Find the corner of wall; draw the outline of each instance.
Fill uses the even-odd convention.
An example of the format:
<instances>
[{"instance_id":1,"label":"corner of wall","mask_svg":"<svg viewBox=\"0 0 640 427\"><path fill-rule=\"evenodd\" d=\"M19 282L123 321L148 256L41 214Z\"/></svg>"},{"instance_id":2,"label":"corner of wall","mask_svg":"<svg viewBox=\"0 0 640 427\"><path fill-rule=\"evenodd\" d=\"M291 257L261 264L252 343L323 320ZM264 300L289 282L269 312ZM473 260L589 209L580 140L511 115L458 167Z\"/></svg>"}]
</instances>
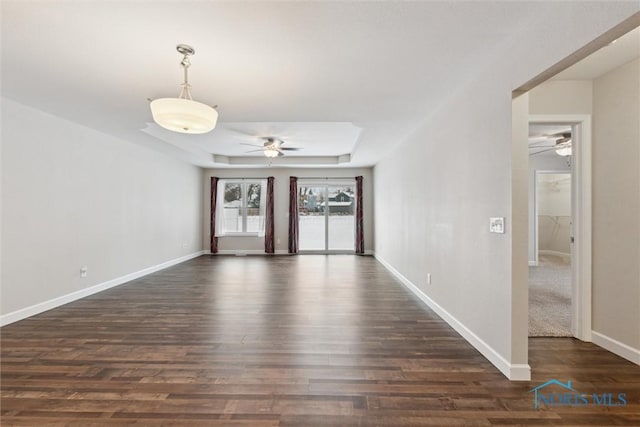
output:
<instances>
[{"instance_id":1,"label":"corner of wall","mask_svg":"<svg viewBox=\"0 0 640 427\"><path fill-rule=\"evenodd\" d=\"M475 348L491 363L510 380L515 381L528 381L531 377L531 370L529 364L514 364L510 362L502 355L478 336L470 329L432 299L392 266L385 260L376 254L375 257L394 277L410 291L414 294L457 332Z\"/></svg>"},{"instance_id":2,"label":"corner of wall","mask_svg":"<svg viewBox=\"0 0 640 427\"><path fill-rule=\"evenodd\" d=\"M116 278L109 280L105 282L64 295L42 302L8 313L0 315L0 327L13 323L86 297L126 283L136 279L150 274L208 253L207 251L199 251L194 253L187 255Z\"/></svg>"}]
</instances>

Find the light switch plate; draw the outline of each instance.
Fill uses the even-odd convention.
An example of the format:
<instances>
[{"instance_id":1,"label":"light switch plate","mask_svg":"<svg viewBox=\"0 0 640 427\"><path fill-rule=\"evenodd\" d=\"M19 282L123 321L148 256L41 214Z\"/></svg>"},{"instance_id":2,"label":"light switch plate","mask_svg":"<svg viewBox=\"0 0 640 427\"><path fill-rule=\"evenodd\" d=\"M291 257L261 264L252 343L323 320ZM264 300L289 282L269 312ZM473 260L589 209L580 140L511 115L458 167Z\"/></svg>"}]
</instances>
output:
<instances>
[{"instance_id":1,"label":"light switch plate","mask_svg":"<svg viewBox=\"0 0 640 427\"><path fill-rule=\"evenodd\" d=\"M505 232L504 221L504 217L490 217L490 232L493 233L498 233L502 234Z\"/></svg>"}]
</instances>

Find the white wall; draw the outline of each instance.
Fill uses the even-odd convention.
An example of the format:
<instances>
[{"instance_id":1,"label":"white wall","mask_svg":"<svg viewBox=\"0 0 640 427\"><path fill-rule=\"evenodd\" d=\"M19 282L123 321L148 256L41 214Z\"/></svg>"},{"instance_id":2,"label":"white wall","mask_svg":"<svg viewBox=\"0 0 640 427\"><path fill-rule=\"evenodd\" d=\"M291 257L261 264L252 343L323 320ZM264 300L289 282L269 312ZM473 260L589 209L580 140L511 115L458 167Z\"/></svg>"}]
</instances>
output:
<instances>
[{"instance_id":1,"label":"white wall","mask_svg":"<svg viewBox=\"0 0 640 427\"><path fill-rule=\"evenodd\" d=\"M36 110L3 98L2 103L2 298L1 311L4 318L20 310L91 287L140 270L201 251L202 187L201 170L153 151ZM80 278L81 266L88 266L88 277Z\"/></svg>"},{"instance_id":2,"label":"white wall","mask_svg":"<svg viewBox=\"0 0 640 427\"><path fill-rule=\"evenodd\" d=\"M570 112L573 114L591 114L592 110L592 84L590 80L550 80L538 86L529 92L529 110L530 114L544 114L549 115L556 114L561 115Z\"/></svg>"},{"instance_id":3,"label":"white wall","mask_svg":"<svg viewBox=\"0 0 640 427\"><path fill-rule=\"evenodd\" d=\"M525 93L512 99L511 135L511 221L509 229L511 233L510 245L511 249L510 305L511 309L510 342L509 351L511 362L503 357L497 358L497 362L489 358L492 362L498 366L507 377L514 380L529 380L531 376L530 368L526 362L528 358L528 317L525 310L528 305L528 274L526 237L527 233L527 220L528 196L526 191L527 187L529 111L529 96ZM485 343L484 353L488 354L497 353L494 349Z\"/></svg>"},{"instance_id":4,"label":"white wall","mask_svg":"<svg viewBox=\"0 0 640 427\"><path fill-rule=\"evenodd\" d=\"M538 214L549 216L571 216L571 176L567 173L548 173L538 175Z\"/></svg>"},{"instance_id":5,"label":"white wall","mask_svg":"<svg viewBox=\"0 0 640 427\"><path fill-rule=\"evenodd\" d=\"M253 168L249 169L206 169L203 173L204 190L203 196L206 201L203 208L204 215L203 222L202 246L203 250L209 250L210 234L210 177L215 176L222 178L250 178L254 177L263 178L274 176L274 232L276 253L286 253L288 249L288 220L289 198L289 176L296 176L300 178L309 177L343 177L354 178L359 175L363 176L363 203L365 251L372 251L374 246L373 219L373 181L371 168L360 168L352 169L348 168L330 169L308 168ZM264 252L264 237L220 237L218 241L219 251L258 252Z\"/></svg>"},{"instance_id":6,"label":"white wall","mask_svg":"<svg viewBox=\"0 0 640 427\"><path fill-rule=\"evenodd\" d=\"M536 196L538 207L537 217L538 221L538 251L551 251L555 253L570 255L571 251L570 245L571 229L571 173L543 173L537 175Z\"/></svg>"},{"instance_id":7,"label":"white wall","mask_svg":"<svg viewBox=\"0 0 640 427\"><path fill-rule=\"evenodd\" d=\"M374 167L376 256L392 267L507 360L510 356L511 294L510 290L511 276L510 204L511 200L511 124L509 120L511 107L510 89L495 79L468 90L451 100L397 150ZM507 234L489 234L489 217L506 217ZM499 126L497 117L502 117L508 120ZM427 273L431 274L432 284L427 286Z\"/></svg>"},{"instance_id":8,"label":"white wall","mask_svg":"<svg viewBox=\"0 0 640 427\"><path fill-rule=\"evenodd\" d=\"M469 83L456 88L436 112L425 118L423 125L374 168L376 256L417 287L419 291L450 316L448 321L464 332L467 338L508 376L514 376L511 368L527 368L526 313L526 279L512 282L512 180L520 182L523 173L526 192L526 166L512 165L511 128L512 90L576 50L640 8L638 4L565 2L541 5L550 8L549 13L531 17L531 26L488 60L487 68L471 70ZM488 233L489 217L506 216L506 235ZM426 285L427 272L432 274L432 284ZM521 224L526 237L526 220ZM562 28L562 37L558 36L557 28ZM526 244L522 263L526 263Z\"/></svg>"},{"instance_id":9,"label":"white wall","mask_svg":"<svg viewBox=\"0 0 640 427\"><path fill-rule=\"evenodd\" d=\"M636 350L636 363L640 363L640 117L640 58L595 79L593 85L593 302L593 330Z\"/></svg>"}]
</instances>

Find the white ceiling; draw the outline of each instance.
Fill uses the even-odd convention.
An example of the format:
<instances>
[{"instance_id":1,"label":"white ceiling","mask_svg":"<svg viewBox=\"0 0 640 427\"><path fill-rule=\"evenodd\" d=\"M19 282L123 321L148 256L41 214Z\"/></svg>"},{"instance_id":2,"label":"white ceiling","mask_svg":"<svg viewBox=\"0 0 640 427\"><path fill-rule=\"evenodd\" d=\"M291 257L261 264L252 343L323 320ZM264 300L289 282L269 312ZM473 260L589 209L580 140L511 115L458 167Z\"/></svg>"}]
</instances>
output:
<instances>
[{"instance_id":1,"label":"white ceiling","mask_svg":"<svg viewBox=\"0 0 640 427\"><path fill-rule=\"evenodd\" d=\"M553 135L557 133L563 133L572 131L572 126L568 124L546 124L530 123L529 126L529 143L544 138L549 135Z\"/></svg>"},{"instance_id":2,"label":"white ceiling","mask_svg":"<svg viewBox=\"0 0 640 427\"><path fill-rule=\"evenodd\" d=\"M602 48L555 76L550 80L593 80L610 71L640 57L640 26L618 39L614 42ZM544 147L553 146L558 137L553 135L561 133L569 133L573 130L569 124L529 124L529 152L544 157L552 157L557 155L554 150L544 151Z\"/></svg>"},{"instance_id":3,"label":"white ceiling","mask_svg":"<svg viewBox=\"0 0 640 427\"><path fill-rule=\"evenodd\" d=\"M263 166L266 160L244 152L246 138L234 130L257 136L283 137L289 145L304 149L275 161L283 165L369 166L375 164L420 123L448 94L448 88L454 87L489 60L491 52L510 39L531 18L536 2L157 2L2 1L2 88L3 96L109 134L162 151L201 166L235 167L244 165ZM190 74L194 100L219 106L219 126L208 135L184 135L166 132L152 123L147 98L176 97L182 76L175 45L184 42L195 47Z\"/></svg>"},{"instance_id":4,"label":"white ceiling","mask_svg":"<svg viewBox=\"0 0 640 427\"><path fill-rule=\"evenodd\" d=\"M185 144L185 136L165 129L152 122L142 131L152 136L182 149L190 150L193 154L206 156L212 153L215 155L214 161L221 164L256 163L256 165L273 164L283 165L304 163L316 166L319 158L323 159L320 164L345 164L350 162L350 153L354 152L362 129L348 122L262 122L254 122L220 123L212 133L197 135L189 135L187 144ZM265 139L271 137L280 140L285 148L297 148L299 151L286 151L286 158L266 159L262 153L254 150L264 147ZM251 159L257 155L258 159Z\"/></svg>"},{"instance_id":5,"label":"white ceiling","mask_svg":"<svg viewBox=\"0 0 640 427\"><path fill-rule=\"evenodd\" d=\"M639 27L621 37L614 42L600 49L581 61L554 76L551 80L592 80L628 62L640 57L640 27Z\"/></svg>"}]
</instances>

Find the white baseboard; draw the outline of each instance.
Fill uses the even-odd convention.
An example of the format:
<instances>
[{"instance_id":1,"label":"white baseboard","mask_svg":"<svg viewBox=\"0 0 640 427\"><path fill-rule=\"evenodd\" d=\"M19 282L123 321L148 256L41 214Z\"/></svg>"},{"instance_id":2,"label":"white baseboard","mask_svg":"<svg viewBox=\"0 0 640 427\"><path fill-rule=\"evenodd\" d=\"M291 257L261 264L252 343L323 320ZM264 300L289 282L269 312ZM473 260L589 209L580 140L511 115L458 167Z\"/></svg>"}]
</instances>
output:
<instances>
[{"instance_id":1,"label":"white baseboard","mask_svg":"<svg viewBox=\"0 0 640 427\"><path fill-rule=\"evenodd\" d=\"M529 364L511 364L506 359L447 311L428 296L414 284L378 255L375 255L376 259L396 277L400 282L417 296L439 316L446 322L474 347L510 380L521 381L528 381L531 377L531 370Z\"/></svg>"},{"instance_id":2,"label":"white baseboard","mask_svg":"<svg viewBox=\"0 0 640 427\"><path fill-rule=\"evenodd\" d=\"M640 365L640 349L636 349L621 342L595 331L592 331L592 342L617 355L638 365Z\"/></svg>"},{"instance_id":3,"label":"white baseboard","mask_svg":"<svg viewBox=\"0 0 640 427\"><path fill-rule=\"evenodd\" d=\"M0 326L4 326L15 322L38 314L77 300L108 289L155 272L189 260L209 252L204 250L187 255L119 277L87 288L83 289L46 301L18 310L0 316Z\"/></svg>"}]
</instances>

